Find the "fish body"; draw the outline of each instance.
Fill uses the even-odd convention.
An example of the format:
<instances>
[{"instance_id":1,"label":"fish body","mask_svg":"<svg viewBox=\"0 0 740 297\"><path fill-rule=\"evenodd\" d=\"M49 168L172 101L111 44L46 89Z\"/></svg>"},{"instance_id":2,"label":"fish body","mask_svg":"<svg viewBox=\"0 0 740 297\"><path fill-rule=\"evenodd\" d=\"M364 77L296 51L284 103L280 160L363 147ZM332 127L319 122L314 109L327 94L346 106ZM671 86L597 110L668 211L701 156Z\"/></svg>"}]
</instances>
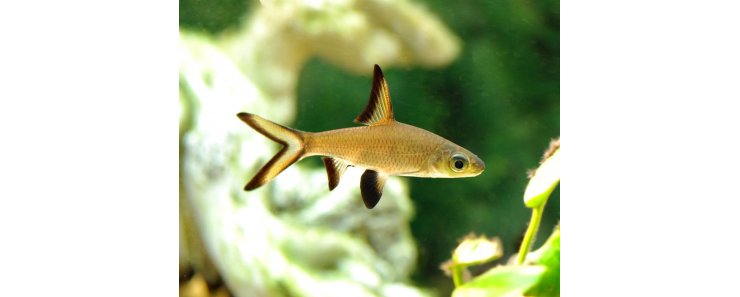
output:
<instances>
[{"instance_id":1,"label":"fish body","mask_svg":"<svg viewBox=\"0 0 740 297\"><path fill-rule=\"evenodd\" d=\"M355 166L380 172L390 175L395 175L421 177L451 177L445 172L440 172L433 166L439 149L447 149L448 140L430 132L401 122L394 121L383 125L377 125L340 129L317 133L309 133L305 135L306 149L305 156L325 156L344 161Z\"/></svg>"},{"instance_id":2,"label":"fish body","mask_svg":"<svg viewBox=\"0 0 740 297\"><path fill-rule=\"evenodd\" d=\"M242 112L237 115L241 120L260 133L284 146L245 186L245 190L253 190L270 181L287 167L301 159L312 156L322 156L327 170L330 191L337 186L343 173L348 166L354 166L366 169L361 179L361 191L366 208L373 208L380 199L386 178L390 175L421 177L446 178L478 176L485 168L484 163L476 155L446 139L423 129L399 122L394 119L387 83L379 66L375 64L373 83L369 101L364 111L354 121L366 126L339 129L321 132L304 132L279 125L256 115Z\"/></svg>"}]
</instances>

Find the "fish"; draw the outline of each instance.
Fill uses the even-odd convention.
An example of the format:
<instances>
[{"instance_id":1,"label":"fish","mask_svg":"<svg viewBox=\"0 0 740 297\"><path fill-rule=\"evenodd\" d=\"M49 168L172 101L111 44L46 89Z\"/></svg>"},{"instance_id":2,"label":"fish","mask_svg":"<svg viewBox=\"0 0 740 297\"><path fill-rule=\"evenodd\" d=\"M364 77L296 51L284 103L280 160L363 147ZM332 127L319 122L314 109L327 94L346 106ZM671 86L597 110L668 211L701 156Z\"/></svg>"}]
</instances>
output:
<instances>
[{"instance_id":1,"label":"fish","mask_svg":"<svg viewBox=\"0 0 740 297\"><path fill-rule=\"evenodd\" d=\"M313 156L321 156L327 173L329 192L337 187L343 174L348 167L352 166L365 169L360 180L360 191L364 205L369 209L375 208L381 197L387 176L403 176L433 178L456 178L477 176L485 170L485 164L481 159L466 149L442 137L423 129L396 121L393 112L388 84L380 67L375 64L371 92L365 109L353 121L364 126L337 129L320 132L307 132L289 128L265 119L257 115L245 112L238 113L237 117L257 132L282 145L282 149L262 167L244 187L244 191L251 191L269 182L288 167L302 159Z\"/></svg>"}]
</instances>

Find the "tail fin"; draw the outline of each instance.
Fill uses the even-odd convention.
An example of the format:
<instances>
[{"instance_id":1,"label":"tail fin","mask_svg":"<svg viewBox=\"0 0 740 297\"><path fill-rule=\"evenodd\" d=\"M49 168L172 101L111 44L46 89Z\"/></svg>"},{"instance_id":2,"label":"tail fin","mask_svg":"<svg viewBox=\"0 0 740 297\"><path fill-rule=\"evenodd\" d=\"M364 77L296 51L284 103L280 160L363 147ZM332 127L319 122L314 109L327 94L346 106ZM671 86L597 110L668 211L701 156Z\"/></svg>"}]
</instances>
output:
<instances>
[{"instance_id":1,"label":"tail fin","mask_svg":"<svg viewBox=\"0 0 740 297\"><path fill-rule=\"evenodd\" d=\"M244 190L249 191L258 188L271 180L285 169L300 159L304 152L304 142L302 136L302 132L285 127L262 118L256 115L242 112L236 115L243 121L255 130L274 141L285 146L265 165L258 172L246 185Z\"/></svg>"}]
</instances>

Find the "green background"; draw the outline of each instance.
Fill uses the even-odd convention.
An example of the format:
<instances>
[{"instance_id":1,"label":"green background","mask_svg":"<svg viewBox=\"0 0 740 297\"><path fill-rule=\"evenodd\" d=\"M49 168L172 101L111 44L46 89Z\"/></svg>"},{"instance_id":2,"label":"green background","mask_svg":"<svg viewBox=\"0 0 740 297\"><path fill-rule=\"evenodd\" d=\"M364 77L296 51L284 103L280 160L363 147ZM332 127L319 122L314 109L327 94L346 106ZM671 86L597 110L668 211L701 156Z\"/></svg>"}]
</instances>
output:
<instances>
[{"instance_id":1,"label":"green background","mask_svg":"<svg viewBox=\"0 0 740 297\"><path fill-rule=\"evenodd\" d=\"M559 76L559 1L435 1L422 2L443 21L462 41L462 51L453 63L441 69L402 69L382 66L389 84L396 120L426 129L453 141L478 155L486 164L486 171L478 177L462 179L435 179L407 178L416 208L416 215L412 222L412 231L419 249L419 259L414 281L421 285L435 287L442 295L452 290L452 281L437 267L449 258L459 239L470 232L500 237L504 243L505 255L503 261L516 251L529 221L530 211L524 207L522 197L527 181L527 170L535 168L550 140L560 135ZM291 127L307 131L320 131L353 126L352 120L364 109L371 86L371 77L349 74L321 60L313 59L304 68L299 81L297 121ZM250 8L246 1L218 0L212 1L180 0L180 27L217 34L246 20L242 17ZM555 190L546 208L535 249L545 240L559 219L559 189ZM321 167L318 157L302 161ZM472 270L483 272L486 267Z\"/></svg>"}]
</instances>

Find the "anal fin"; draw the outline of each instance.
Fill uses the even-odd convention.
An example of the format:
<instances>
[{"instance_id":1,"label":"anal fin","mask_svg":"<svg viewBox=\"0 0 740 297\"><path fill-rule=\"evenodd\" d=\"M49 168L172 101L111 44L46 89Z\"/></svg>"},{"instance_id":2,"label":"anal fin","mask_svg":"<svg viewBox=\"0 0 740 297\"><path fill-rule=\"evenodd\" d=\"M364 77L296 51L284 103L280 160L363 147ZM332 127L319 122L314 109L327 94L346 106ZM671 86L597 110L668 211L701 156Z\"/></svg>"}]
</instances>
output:
<instances>
[{"instance_id":1,"label":"anal fin","mask_svg":"<svg viewBox=\"0 0 740 297\"><path fill-rule=\"evenodd\" d=\"M341 178L347 167L351 166L344 161L328 157L323 157L322 159L324 164L326 168L328 180L329 190L332 190L338 185Z\"/></svg>"},{"instance_id":2,"label":"anal fin","mask_svg":"<svg viewBox=\"0 0 740 297\"><path fill-rule=\"evenodd\" d=\"M384 186L386 179L387 175L383 174L380 174L376 171L370 170L366 170L363 174L361 178L361 185L360 183L361 192L364 204L369 209L374 208L379 201L382 195Z\"/></svg>"}]
</instances>

